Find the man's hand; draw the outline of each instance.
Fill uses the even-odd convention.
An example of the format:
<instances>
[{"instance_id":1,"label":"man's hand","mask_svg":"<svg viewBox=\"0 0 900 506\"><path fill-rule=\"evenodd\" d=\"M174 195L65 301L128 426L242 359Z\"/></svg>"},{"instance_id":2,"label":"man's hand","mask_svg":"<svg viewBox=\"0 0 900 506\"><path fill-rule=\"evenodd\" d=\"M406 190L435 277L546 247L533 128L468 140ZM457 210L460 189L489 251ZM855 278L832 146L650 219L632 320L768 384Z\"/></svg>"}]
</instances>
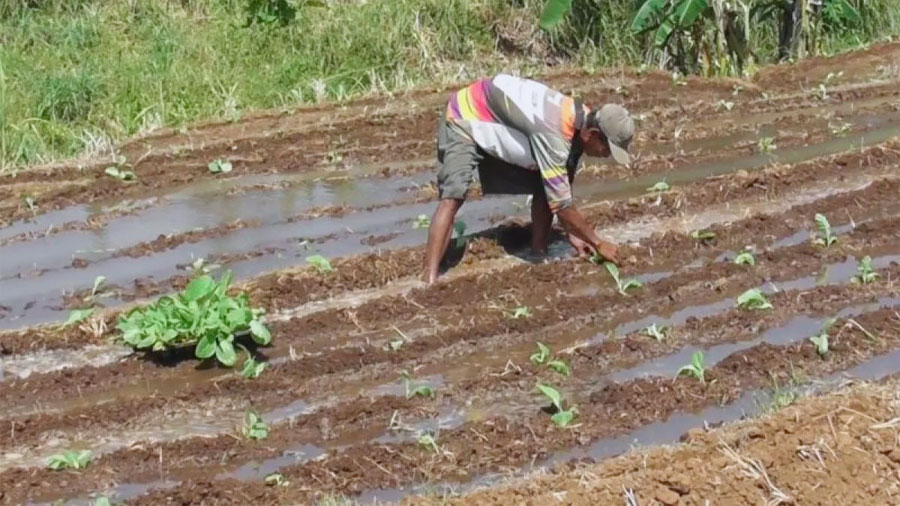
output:
<instances>
[{"instance_id":1,"label":"man's hand","mask_svg":"<svg viewBox=\"0 0 900 506\"><path fill-rule=\"evenodd\" d=\"M576 251L577 256L581 258L589 258L595 253L595 249L588 243L582 240L573 234L569 233L568 236L568 240L570 244Z\"/></svg>"},{"instance_id":2,"label":"man's hand","mask_svg":"<svg viewBox=\"0 0 900 506\"><path fill-rule=\"evenodd\" d=\"M612 243L604 241L600 241L598 251L601 256L607 261L617 264L619 263L618 256L618 246Z\"/></svg>"}]
</instances>

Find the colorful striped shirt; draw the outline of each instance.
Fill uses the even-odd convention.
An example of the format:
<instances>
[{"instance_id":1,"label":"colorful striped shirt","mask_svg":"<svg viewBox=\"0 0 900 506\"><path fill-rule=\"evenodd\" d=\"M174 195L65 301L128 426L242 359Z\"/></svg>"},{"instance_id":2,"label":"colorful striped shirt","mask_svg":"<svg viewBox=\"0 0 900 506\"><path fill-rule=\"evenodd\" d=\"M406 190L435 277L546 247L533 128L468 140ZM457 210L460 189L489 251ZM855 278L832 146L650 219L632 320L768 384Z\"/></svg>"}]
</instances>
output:
<instances>
[{"instance_id":1,"label":"colorful striped shirt","mask_svg":"<svg viewBox=\"0 0 900 506\"><path fill-rule=\"evenodd\" d=\"M449 124L464 134L490 155L524 168L539 171L550 208L555 213L572 204L572 192L567 166L575 130L575 100L541 83L500 73L493 78L482 79L451 95L447 105L446 116Z\"/></svg>"}]
</instances>

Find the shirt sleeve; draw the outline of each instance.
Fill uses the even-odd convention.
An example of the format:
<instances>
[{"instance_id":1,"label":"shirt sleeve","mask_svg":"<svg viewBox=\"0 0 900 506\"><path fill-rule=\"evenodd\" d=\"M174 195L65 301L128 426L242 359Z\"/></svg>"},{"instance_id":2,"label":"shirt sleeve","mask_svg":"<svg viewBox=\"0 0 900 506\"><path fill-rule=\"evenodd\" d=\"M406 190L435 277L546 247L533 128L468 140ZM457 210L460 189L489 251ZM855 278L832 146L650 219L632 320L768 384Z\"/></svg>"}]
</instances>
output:
<instances>
[{"instance_id":1,"label":"shirt sleeve","mask_svg":"<svg viewBox=\"0 0 900 506\"><path fill-rule=\"evenodd\" d=\"M558 136L543 134L532 134L530 138L533 155L541 175L543 185L550 209L554 214L572 205L572 189L566 165L570 147L568 142Z\"/></svg>"}]
</instances>

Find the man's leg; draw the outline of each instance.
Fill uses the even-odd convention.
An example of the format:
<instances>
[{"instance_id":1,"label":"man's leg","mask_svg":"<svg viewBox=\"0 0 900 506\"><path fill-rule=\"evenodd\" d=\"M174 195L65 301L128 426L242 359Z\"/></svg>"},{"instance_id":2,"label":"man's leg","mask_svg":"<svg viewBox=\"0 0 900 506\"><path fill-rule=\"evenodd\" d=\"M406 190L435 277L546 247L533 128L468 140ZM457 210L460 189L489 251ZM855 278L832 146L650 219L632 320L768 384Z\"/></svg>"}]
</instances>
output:
<instances>
[{"instance_id":1,"label":"man's leg","mask_svg":"<svg viewBox=\"0 0 900 506\"><path fill-rule=\"evenodd\" d=\"M536 254L545 255L547 252L549 237L553 220L553 216L548 204L542 188L541 191L533 193L531 205L532 229L532 249Z\"/></svg>"},{"instance_id":2,"label":"man's leg","mask_svg":"<svg viewBox=\"0 0 900 506\"><path fill-rule=\"evenodd\" d=\"M430 284L437 280L440 262L444 255L448 246L456 213L462 205L464 201L460 199L452 199L448 198L440 200L431 222L427 241L425 259L425 268L423 274L423 280Z\"/></svg>"}]
</instances>

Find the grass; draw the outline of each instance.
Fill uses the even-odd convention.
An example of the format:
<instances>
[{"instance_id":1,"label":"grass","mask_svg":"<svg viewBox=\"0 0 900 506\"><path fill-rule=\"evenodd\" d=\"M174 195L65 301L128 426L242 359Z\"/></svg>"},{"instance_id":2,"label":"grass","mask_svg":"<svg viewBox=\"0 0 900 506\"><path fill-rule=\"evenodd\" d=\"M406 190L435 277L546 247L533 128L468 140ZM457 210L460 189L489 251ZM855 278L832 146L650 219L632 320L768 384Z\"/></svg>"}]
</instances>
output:
<instances>
[{"instance_id":1,"label":"grass","mask_svg":"<svg viewBox=\"0 0 900 506\"><path fill-rule=\"evenodd\" d=\"M251 109L287 108L324 101L340 101L363 94L402 90L427 83L446 84L465 81L500 69L532 75L542 70L547 57L591 69L620 64L639 65L649 53L645 41L627 30L635 8L630 0L575 2L572 14L550 33L539 32L536 25L544 0L509 2L502 0L394 0L389 2L327 1L325 7L301 6L288 24L247 23L246 0L197 0L173 2L150 0L43 0L39 2L0 2L0 172L82 154L109 154L117 141L164 126L179 127L201 120L238 120ZM900 34L900 10L888 0L872 0L862 27L826 36L823 46L826 53L851 48L888 34ZM762 31L756 41L761 55L775 54L767 48L775 43L772 35Z\"/></svg>"}]
</instances>

